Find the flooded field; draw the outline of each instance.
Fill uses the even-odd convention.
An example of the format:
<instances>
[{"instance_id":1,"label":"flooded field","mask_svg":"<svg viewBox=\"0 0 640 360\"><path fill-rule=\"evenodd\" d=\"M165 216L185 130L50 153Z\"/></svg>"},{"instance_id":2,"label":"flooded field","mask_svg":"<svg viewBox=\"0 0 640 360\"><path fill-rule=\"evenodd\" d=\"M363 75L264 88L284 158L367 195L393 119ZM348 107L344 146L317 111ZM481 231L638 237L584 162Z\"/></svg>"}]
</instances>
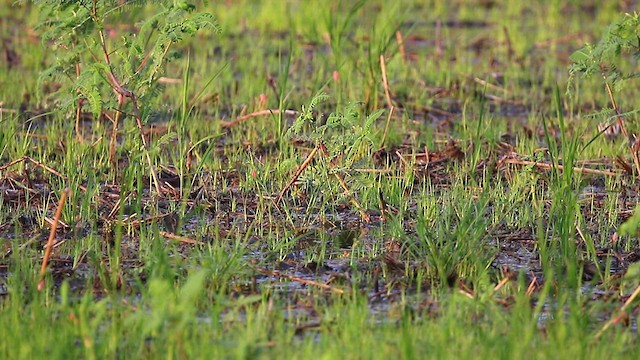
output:
<instances>
[{"instance_id":1,"label":"flooded field","mask_svg":"<svg viewBox=\"0 0 640 360\"><path fill-rule=\"evenodd\" d=\"M635 112L634 52L626 48L592 77L569 76L576 52L587 44L599 44L609 25L633 13L636 2L543 1L538 3L477 1L423 2L409 0L345 2L330 0L197 3L135 4L119 1L64 6L6 2L0 8L0 127L0 328L13 329L0 343L0 357L241 358L323 356L352 358L619 357L636 357L640 249L637 234L638 173Z\"/></svg>"}]
</instances>

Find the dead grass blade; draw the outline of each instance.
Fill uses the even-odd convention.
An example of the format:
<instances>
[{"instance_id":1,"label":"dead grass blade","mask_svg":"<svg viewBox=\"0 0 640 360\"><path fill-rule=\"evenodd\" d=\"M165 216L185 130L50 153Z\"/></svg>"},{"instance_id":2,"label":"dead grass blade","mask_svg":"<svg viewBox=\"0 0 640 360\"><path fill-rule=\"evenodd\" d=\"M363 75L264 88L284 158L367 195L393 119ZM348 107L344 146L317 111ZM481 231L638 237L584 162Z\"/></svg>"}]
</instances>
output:
<instances>
[{"instance_id":1,"label":"dead grass blade","mask_svg":"<svg viewBox=\"0 0 640 360\"><path fill-rule=\"evenodd\" d=\"M282 273L277 271L273 271L261 268L254 267L255 270L265 275L281 278L285 278L290 280L296 282L304 284L309 285L323 289L342 295L347 293L345 290L312 280L306 279L292 275Z\"/></svg>"},{"instance_id":2,"label":"dead grass blade","mask_svg":"<svg viewBox=\"0 0 640 360\"><path fill-rule=\"evenodd\" d=\"M59 201L55 214L54 219L46 246L41 268L40 273L38 285L38 291L42 291L44 287L44 280L46 273L47 266L49 261L57 229L65 202L70 193L70 190L67 186L64 190Z\"/></svg>"},{"instance_id":3,"label":"dead grass blade","mask_svg":"<svg viewBox=\"0 0 640 360\"><path fill-rule=\"evenodd\" d=\"M626 310L637 296L640 294L640 285L634 291L631 296L627 299L623 305L619 310L617 315L609 320L599 331L595 336L595 340L596 339L600 338L605 331L613 325L619 322L623 318L627 316Z\"/></svg>"},{"instance_id":4,"label":"dead grass blade","mask_svg":"<svg viewBox=\"0 0 640 360\"><path fill-rule=\"evenodd\" d=\"M281 191L275 201L276 206L279 203L286 192L291 186L299 177L306 168L318 151L320 147L316 146L307 157L303 163L299 166L296 172L293 176Z\"/></svg>"},{"instance_id":5,"label":"dead grass blade","mask_svg":"<svg viewBox=\"0 0 640 360\"><path fill-rule=\"evenodd\" d=\"M494 288L492 292L492 296L493 295L498 292L498 291L512 280L512 276L509 274L503 277L503 278Z\"/></svg>"},{"instance_id":6,"label":"dead grass blade","mask_svg":"<svg viewBox=\"0 0 640 360\"><path fill-rule=\"evenodd\" d=\"M500 160L500 164L510 164L526 166L535 166L540 169L546 170L550 170L554 168L554 167L561 171L564 169L564 165L555 165L544 162L539 162L523 160L516 159L510 158L504 158ZM587 174L601 175L606 176L618 176L622 173L605 170L592 169L588 168L580 167L574 167L573 170L575 172Z\"/></svg>"},{"instance_id":7,"label":"dead grass blade","mask_svg":"<svg viewBox=\"0 0 640 360\"><path fill-rule=\"evenodd\" d=\"M404 39L402 34L399 30L397 31L396 32L396 39L398 46L398 48L404 64L407 60L407 56L404 43Z\"/></svg>"},{"instance_id":8,"label":"dead grass blade","mask_svg":"<svg viewBox=\"0 0 640 360\"><path fill-rule=\"evenodd\" d=\"M266 109L249 114L240 116L233 120L225 122L221 122L221 126L224 128L229 128L234 126L249 119L257 117L272 115L278 115L281 111L278 109ZM294 116L298 115L298 111L292 110L282 110L284 115Z\"/></svg>"},{"instance_id":9,"label":"dead grass blade","mask_svg":"<svg viewBox=\"0 0 640 360\"><path fill-rule=\"evenodd\" d=\"M351 193L346 183L338 173L334 173L333 175L334 175L345 192L345 195L349 198L351 202L357 209L361 216L364 221L368 223L371 221L370 216L366 213L357 200Z\"/></svg>"},{"instance_id":10,"label":"dead grass blade","mask_svg":"<svg viewBox=\"0 0 640 360\"><path fill-rule=\"evenodd\" d=\"M61 173L55 169L43 163L28 156L23 156L4 165L0 166L0 171L6 170L6 169L22 162L28 161L48 172L68 182L69 178ZM79 190L86 191L86 187L82 186L79 186Z\"/></svg>"},{"instance_id":11,"label":"dead grass blade","mask_svg":"<svg viewBox=\"0 0 640 360\"><path fill-rule=\"evenodd\" d=\"M630 147L637 173L637 176L640 180L640 159L639 155L640 147L640 143L634 133L631 137L624 124L624 120L618 107L616 102L611 88L609 84L606 80L605 74L602 74L607 92L613 109L616 114L617 118L617 123L619 126L622 133L629 142Z\"/></svg>"},{"instance_id":12,"label":"dead grass blade","mask_svg":"<svg viewBox=\"0 0 640 360\"><path fill-rule=\"evenodd\" d=\"M633 169L623 158L618 155L617 157L616 155L615 163L627 173L627 174L632 176L633 174Z\"/></svg>"},{"instance_id":13,"label":"dead grass blade","mask_svg":"<svg viewBox=\"0 0 640 360\"><path fill-rule=\"evenodd\" d=\"M393 105L391 98L391 94L387 77L386 66L384 55L380 54L380 63L382 78L385 95L388 107L392 109Z\"/></svg>"},{"instance_id":14,"label":"dead grass blade","mask_svg":"<svg viewBox=\"0 0 640 360\"><path fill-rule=\"evenodd\" d=\"M386 122L382 138L379 148L384 148L384 146L388 132L391 118L394 112L395 108L393 105L390 108L388 116Z\"/></svg>"},{"instance_id":15,"label":"dead grass blade","mask_svg":"<svg viewBox=\"0 0 640 360\"><path fill-rule=\"evenodd\" d=\"M193 244L191 245L199 244L198 241L194 240L193 239L181 236L171 233L164 231L159 231L159 234L170 240L176 240L176 241L188 244Z\"/></svg>"},{"instance_id":16,"label":"dead grass blade","mask_svg":"<svg viewBox=\"0 0 640 360\"><path fill-rule=\"evenodd\" d=\"M538 281L536 277L534 276L533 276L527 288L526 292L527 296L531 297L535 291L538 287Z\"/></svg>"}]
</instances>

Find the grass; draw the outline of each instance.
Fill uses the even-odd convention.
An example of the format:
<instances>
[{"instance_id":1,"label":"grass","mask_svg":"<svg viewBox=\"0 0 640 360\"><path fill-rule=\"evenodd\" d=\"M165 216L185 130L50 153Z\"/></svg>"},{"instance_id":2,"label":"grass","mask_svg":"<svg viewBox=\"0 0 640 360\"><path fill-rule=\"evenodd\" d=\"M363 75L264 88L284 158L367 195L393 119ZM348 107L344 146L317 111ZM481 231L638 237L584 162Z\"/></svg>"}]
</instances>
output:
<instances>
[{"instance_id":1,"label":"grass","mask_svg":"<svg viewBox=\"0 0 640 360\"><path fill-rule=\"evenodd\" d=\"M38 12L33 4L6 2L0 8L2 52L18 54L19 60L0 64L0 328L7 329L0 341L1 358L258 358L319 356L325 358L637 358L637 302L633 295L637 279L625 275L627 267L637 260L638 237L616 233L638 203L635 179L621 170L620 163L634 164L623 139L594 138L603 116L588 116L608 106L608 93L595 82L583 81L566 95L568 56L587 41L591 42L626 9L620 4L577 1L510 2L458 1L427 3L405 0L393 5L377 0L358 2L246 1L207 4L224 29L221 35L202 33L178 50L182 56L167 65L167 82L145 125L151 157L164 193L156 194L133 118L125 118L118 134L118 172L109 161L110 122L95 120L82 121L83 140L76 138L72 115L58 110L51 91L55 83L39 88L37 74L55 59L32 31ZM73 192L64 208L43 292L36 289L43 248L60 195L68 186ZM621 109L633 110L638 89L629 85L617 100ZM276 199L315 148L316 153L278 203ZM384 56L393 112L385 94L379 55ZM269 109L263 116L244 116Z\"/></svg>"}]
</instances>

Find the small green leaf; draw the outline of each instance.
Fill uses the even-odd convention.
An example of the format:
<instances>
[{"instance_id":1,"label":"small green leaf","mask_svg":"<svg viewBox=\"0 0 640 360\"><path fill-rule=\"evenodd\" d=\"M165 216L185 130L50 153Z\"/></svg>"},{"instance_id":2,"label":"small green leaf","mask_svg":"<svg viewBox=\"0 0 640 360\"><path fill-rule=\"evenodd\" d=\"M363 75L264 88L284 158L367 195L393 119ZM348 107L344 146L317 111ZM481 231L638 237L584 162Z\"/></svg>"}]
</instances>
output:
<instances>
[{"instance_id":1,"label":"small green leaf","mask_svg":"<svg viewBox=\"0 0 640 360\"><path fill-rule=\"evenodd\" d=\"M640 227L640 206L636 206L636 208L632 216L619 227L618 233L621 235L635 236L637 234Z\"/></svg>"},{"instance_id":2,"label":"small green leaf","mask_svg":"<svg viewBox=\"0 0 640 360\"><path fill-rule=\"evenodd\" d=\"M624 276L625 281L626 280L640 280L640 262L636 262L636 263L631 264L628 268Z\"/></svg>"},{"instance_id":3,"label":"small green leaf","mask_svg":"<svg viewBox=\"0 0 640 360\"><path fill-rule=\"evenodd\" d=\"M589 52L585 51L585 48L584 48L574 52L570 57L570 60L574 62L575 63L581 63L592 60L591 52Z\"/></svg>"},{"instance_id":4,"label":"small green leaf","mask_svg":"<svg viewBox=\"0 0 640 360\"><path fill-rule=\"evenodd\" d=\"M192 4L185 1L177 1L173 4L175 4L175 6L183 10L189 12L191 12L196 9L195 5Z\"/></svg>"}]
</instances>

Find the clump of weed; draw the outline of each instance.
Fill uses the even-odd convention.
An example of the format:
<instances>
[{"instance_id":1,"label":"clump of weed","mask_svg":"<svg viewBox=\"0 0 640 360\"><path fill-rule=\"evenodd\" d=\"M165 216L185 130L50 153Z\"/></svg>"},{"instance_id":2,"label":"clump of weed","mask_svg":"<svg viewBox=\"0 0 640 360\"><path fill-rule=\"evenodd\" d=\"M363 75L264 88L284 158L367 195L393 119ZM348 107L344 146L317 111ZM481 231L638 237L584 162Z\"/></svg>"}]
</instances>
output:
<instances>
[{"instance_id":1,"label":"clump of weed","mask_svg":"<svg viewBox=\"0 0 640 360\"><path fill-rule=\"evenodd\" d=\"M321 115L314 114L314 110L319 103L326 100L328 96L319 92L311 101L307 107L303 107L300 115L288 131L287 136L297 136L306 141L314 142L315 147L304 162L300 166L293 177L281 192L278 201L279 201L290 186L295 182L318 152L322 154L324 161L320 162L324 169L319 173L321 184L327 184L330 179L336 179L351 202L358 210L365 221L370 220L360 204L352 194L350 189L345 180L345 176L348 170L370 153L374 144L372 135L374 122L381 116L384 110L379 110L367 115L363 122L359 103L351 103L342 111L337 111L331 114L324 120Z\"/></svg>"}]
</instances>

